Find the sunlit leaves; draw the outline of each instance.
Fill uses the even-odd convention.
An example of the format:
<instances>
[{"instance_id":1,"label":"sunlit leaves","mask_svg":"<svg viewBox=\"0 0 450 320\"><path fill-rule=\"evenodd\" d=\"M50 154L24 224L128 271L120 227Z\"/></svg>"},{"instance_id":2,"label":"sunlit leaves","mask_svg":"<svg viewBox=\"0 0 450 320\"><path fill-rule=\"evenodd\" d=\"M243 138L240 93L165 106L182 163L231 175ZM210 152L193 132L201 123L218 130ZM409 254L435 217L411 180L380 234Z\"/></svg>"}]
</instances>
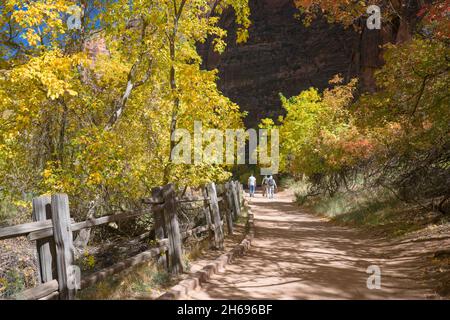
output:
<instances>
[{"instance_id":1,"label":"sunlit leaves","mask_svg":"<svg viewBox=\"0 0 450 320\"><path fill-rule=\"evenodd\" d=\"M353 101L356 79L345 85L341 85L342 79L337 76L329 83L335 86L331 89L327 89L321 95L317 90L312 88L302 92L297 96L288 99L282 96L282 102L287 114L281 121L280 131L281 135L284 170L296 175L303 174L310 176L320 173L326 174L354 164L370 156L373 146L371 139L355 126L353 116L349 113L348 106Z\"/></svg>"},{"instance_id":2,"label":"sunlit leaves","mask_svg":"<svg viewBox=\"0 0 450 320\"><path fill-rule=\"evenodd\" d=\"M378 93L363 96L355 107L362 126L373 128L384 143L391 145L395 142L398 152L410 151L412 146L425 150L448 134L448 120L450 116L448 89L450 84L448 79L449 63L446 58L449 54L449 49L443 42L432 40L423 40L417 38L410 42L399 46L388 46L385 56L386 64L376 75L377 83L380 89Z\"/></svg>"},{"instance_id":3,"label":"sunlit leaves","mask_svg":"<svg viewBox=\"0 0 450 320\"><path fill-rule=\"evenodd\" d=\"M69 10L70 5L74 4L74 1L60 0L36 0L32 1L14 0L8 0L6 5L10 8L14 7L14 10L11 10L11 19L21 27L22 31L21 37L27 41L30 46L42 45L46 45L50 44L66 31L66 26L64 22L64 16Z\"/></svg>"},{"instance_id":4,"label":"sunlit leaves","mask_svg":"<svg viewBox=\"0 0 450 320\"><path fill-rule=\"evenodd\" d=\"M449 141L449 122L450 116L448 88L449 56L448 47L442 42L435 39L426 39L417 38L401 45L388 45L385 54L385 64L376 74L378 89L376 93L365 93L354 102L355 81L351 81L348 85L342 85L339 76L330 82L335 87L320 94L314 89L303 91L300 95L287 99L282 96L282 103L288 114L281 121L282 148L284 165L284 170L295 175L305 175L310 177L316 174L331 176L344 173L348 170L375 170L380 178L388 181L408 170L413 173L428 159L434 167L429 169L438 172L445 166L445 154ZM370 168L364 166L370 162ZM386 171L388 167L394 171Z\"/></svg>"},{"instance_id":5,"label":"sunlit leaves","mask_svg":"<svg viewBox=\"0 0 450 320\"><path fill-rule=\"evenodd\" d=\"M180 15L174 39L176 54L172 58L169 44L175 25L173 6L181 1L155 0L120 0L83 2L68 0L37 0L31 1L7 0L0 9L0 183L0 188L19 198L26 193L66 192L73 196L71 205L76 212L99 195L106 205L137 201L150 193L151 187L165 183L164 178L183 184L196 185L211 180L227 179L229 174L224 166L173 166L169 177L164 177L170 154L170 119L172 115L174 96L180 99L178 126L192 131L194 121L202 121L204 127L223 129L242 127L242 115L238 106L221 94L217 87L217 71L200 70L201 59L196 46L210 38L214 49L221 53L225 48L226 31L219 26L220 13L226 10L235 10L241 41L250 23L248 0L235 0L221 1L219 6L212 8L209 0L189 0ZM68 30L66 23L70 5L82 5L82 29ZM170 71L172 66L176 71L177 90L172 90L170 84ZM111 123L112 116L120 106L120 116Z\"/></svg>"}]
</instances>

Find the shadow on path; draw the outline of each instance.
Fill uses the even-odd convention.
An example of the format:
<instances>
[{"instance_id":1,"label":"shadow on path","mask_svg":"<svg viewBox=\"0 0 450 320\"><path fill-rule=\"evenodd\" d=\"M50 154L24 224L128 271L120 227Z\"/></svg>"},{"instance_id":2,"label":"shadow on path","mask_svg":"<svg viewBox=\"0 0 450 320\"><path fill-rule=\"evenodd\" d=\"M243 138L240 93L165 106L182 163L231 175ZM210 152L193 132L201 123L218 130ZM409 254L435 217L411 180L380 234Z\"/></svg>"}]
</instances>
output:
<instances>
[{"instance_id":1,"label":"shadow on path","mask_svg":"<svg viewBox=\"0 0 450 320\"><path fill-rule=\"evenodd\" d=\"M433 291L429 289L421 281L420 268L426 261L419 251L409 250L405 255L405 248L383 239L371 238L360 231L333 225L320 218L301 212L297 206L292 203L293 197L288 191L277 195L277 199L269 200L259 195L251 199L250 205L255 216L255 239L248 254L227 267L225 272L215 276L199 290L189 296L193 299L413 299L424 299L433 295ZM369 290L366 283L369 276L366 271L370 265L380 266L382 274L380 290Z\"/></svg>"}]
</instances>

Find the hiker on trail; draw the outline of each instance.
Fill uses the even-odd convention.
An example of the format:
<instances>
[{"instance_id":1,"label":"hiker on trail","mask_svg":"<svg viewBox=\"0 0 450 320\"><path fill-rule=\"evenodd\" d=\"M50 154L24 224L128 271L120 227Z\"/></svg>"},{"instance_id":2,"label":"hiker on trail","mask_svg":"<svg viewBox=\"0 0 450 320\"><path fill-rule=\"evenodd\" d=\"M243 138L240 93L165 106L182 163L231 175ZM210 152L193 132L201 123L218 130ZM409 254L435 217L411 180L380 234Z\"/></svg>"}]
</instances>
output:
<instances>
[{"instance_id":1,"label":"hiker on trail","mask_svg":"<svg viewBox=\"0 0 450 320\"><path fill-rule=\"evenodd\" d=\"M276 188L277 190L277 185L273 176L271 176L267 179L268 191L268 198L274 199L274 193Z\"/></svg>"},{"instance_id":2,"label":"hiker on trail","mask_svg":"<svg viewBox=\"0 0 450 320\"><path fill-rule=\"evenodd\" d=\"M263 197L266 197L268 194L268 177L267 175L263 177L262 183L263 193Z\"/></svg>"},{"instance_id":3,"label":"hiker on trail","mask_svg":"<svg viewBox=\"0 0 450 320\"><path fill-rule=\"evenodd\" d=\"M248 182L249 189L250 197L254 197L256 186L256 179L253 175L253 174L249 177Z\"/></svg>"}]
</instances>

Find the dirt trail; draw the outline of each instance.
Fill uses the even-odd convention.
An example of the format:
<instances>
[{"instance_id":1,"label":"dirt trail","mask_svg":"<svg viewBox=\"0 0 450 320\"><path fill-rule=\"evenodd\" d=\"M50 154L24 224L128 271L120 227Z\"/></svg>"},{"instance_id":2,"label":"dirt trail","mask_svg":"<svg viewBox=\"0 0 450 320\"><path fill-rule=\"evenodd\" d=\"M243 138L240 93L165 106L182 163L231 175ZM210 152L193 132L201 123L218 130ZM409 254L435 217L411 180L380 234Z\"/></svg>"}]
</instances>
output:
<instances>
[{"instance_id":1,"label":"dirt trail","mask_svg":"<svg viewBox=\"0 0 450 320\"><path fill-rule=\"evenodd\" d=\"M333 225L325 220L303 212L292 202L293 196L288 192L278 193L275 200L265 199L259 194L249 202L255 217L255 238L248 254L226 268L226 272L216 275L198 291L194 292L190 295L190 299L413 299L423 299L436 297L429 284L421 281L423 268L426 264L428 255L422 244L374 239L357 230ZM366 271L369 265L377 265L382 269L381 290L368 290L366 283L368 275Z\"/></svg>"}]
</instances>

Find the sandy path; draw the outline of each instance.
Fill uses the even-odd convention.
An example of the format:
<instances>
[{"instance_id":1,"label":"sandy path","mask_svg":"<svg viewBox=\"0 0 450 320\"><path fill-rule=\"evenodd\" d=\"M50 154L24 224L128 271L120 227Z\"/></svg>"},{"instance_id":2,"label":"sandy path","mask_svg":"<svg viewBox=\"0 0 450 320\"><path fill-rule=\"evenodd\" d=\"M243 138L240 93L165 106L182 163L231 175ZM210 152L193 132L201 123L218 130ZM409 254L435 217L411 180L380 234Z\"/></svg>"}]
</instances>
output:
<instances>
[{"instance_id":1,"label":"sandy path","mask_svg":"<svg viewBox=\"0 0 450 320\"><path fill-rule=\"evenodd\" d=\"M248 254L226 268L226 272L216 275L198 291L189 296L193 299L399 299L408 298L423 299L433 296L433 290L427 288L426 284L416 280L421 278L421 267L426 261L420 251L413 251L419 244L394 244L382 239L372 239L357 230L336 226L324 220L300 211L292 202L293 196L287 192L277 194L277 198L271 201L263 198L260 194L250 202L255 218L255 237L252 248ZM366 283L368 276L366 270L369 265L377 265L382 269L381 290L368 290Z\"/></svg>"}]
</instances>

